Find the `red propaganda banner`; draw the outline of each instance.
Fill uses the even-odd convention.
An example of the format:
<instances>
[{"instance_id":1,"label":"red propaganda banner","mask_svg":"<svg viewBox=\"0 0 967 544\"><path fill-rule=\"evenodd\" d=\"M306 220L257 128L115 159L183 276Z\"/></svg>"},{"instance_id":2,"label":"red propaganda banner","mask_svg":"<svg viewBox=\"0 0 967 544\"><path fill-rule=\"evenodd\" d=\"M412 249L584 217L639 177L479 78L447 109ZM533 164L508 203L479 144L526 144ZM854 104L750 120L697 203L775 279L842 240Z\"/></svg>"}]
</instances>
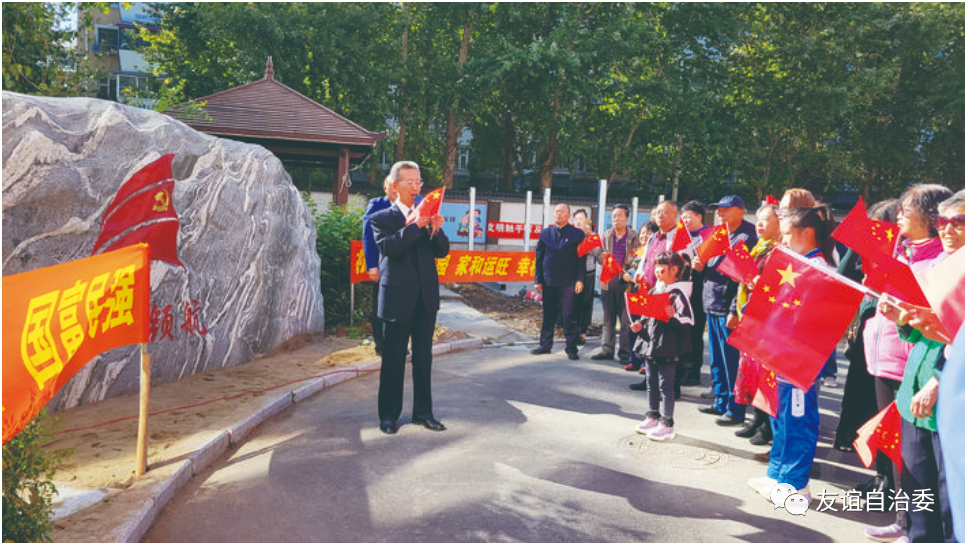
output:
<instances>
[{"instance_id":1,"label":"red propaganda banner","mask_svg":"<svg viewBox=\"0 0 967 544\"><path fill-rule=\"evenodd\" d=\"M527 282L534 282L536 258L536 252L490 252L478 251L450 250L449 254L445 257L436 261L440 282L502 282L506 283Z\"/></svg>"},{"instance_id":2,"label":"red propaganda banner","mask_svg":"<svg viewBox=\"0 0 967 544\"><path fill-rule=\"evenodd\" d=\"M626 300L626 306L630 315L635 315L657 319L664 322L668 322L669 318L667 313L667 309L670 305L670 293L655 294L639 293L629 293L625 294Z\"/></svg>"},{"instance_id":3,"label":"red propaganda banner","mask_svg":"<svg viewBox=\"0 0 967 544\"><path fill-rule=\"evenodd\" d=\"M599 235L596 233L586 237L578 246L577 251L579 257L583 257L596 248L601 248L603 246Z\"/></svg>"},{"instance_id":4,"label":"red propaganda banner","mask_svg":"<svg viewBox=\"0 0 967 544\"><path fill-rule=\"evenodd\" d=\"M707 239L697 248L696 253L702 263L706 263L713 258L727 253L731 246L727 225L723 224L716 227L713 231L712 235Z\"/></svg>"},{"instance_id":5,"label":"red propaganda banner","mask_svg":"<svg viewBox=\"0 0 967 544\"><path fill-rule=\"evenodd\" d=\"M728 342L740 351L748 354L803 391L808 390L849 325L865 293L840 279L836 274L780 246L773 250L767 260L760 278L752 293L743 318L728 338Z\"/></svg>"},{"instance_id":6,"label":"red propaganda banner","mask_svg":"<svg viewBox=\"0 0 967 544\"><path fill-rule=\"evenodd\" d=\"M446 187L442 187L427 194L416 206L416 208L411 211L406 223L408 225L421 217L432 217L439 213L440 207L442 203Z\"/></svg>"},{"instance_id":7,"label":"red propaganda banner","mask_svg":"<svg viewBox=\"0 0 967 544\"><path fill-rule=\"evenodd\" d=\"M366 267L365 255L363 249L363 243L359 240L351 240L350 275L350 284L371 281Z\"/></svg>"},{"instance_id":8,"label":"red propaganda banner","mask_svg":"<svg viewBox=\"0 0 967 544\"><path fill-rule=\"evenodd\" d=\"M523 239L524 235L524 223L489 221L487 223L487 238L510 239ZM538 239L543 228L542 224L531 224L530 239L534 240Z\"/></svg>"},{"instance_id":9,"label":"red propaganda banner","mask_svg":"<svg viewBox=\"0 0 967 544\"><path fill-rule=\"evenodd\" d=\"M149 342L150 278L148 245L139 244L92 257L2 278L4 293L2 335L3 442L5 443L19 432L70 378L93 357L114 347Z\"/></svg>"},{"instance_id":10,"label":"red propaganda banner","mask_svg":"<svg viewBox=\"0 0 967 544\"><path fill-rule=\"evenodd\" d=\"M864 201L861 196L857 203L832 234L834 238L853 250L863 258L864 274L869 269L868 265L893 259L893 252L899 232L899 226L888 222L869 219L867 215Z\"/></svg>"},{"instance_id":11,"label":"red propaganda banner","mask_svg":"<svg viewBox=\"0 0 967 544\"><path fill-rule=\"evenodd\" d=\"M500 282L505 283L534 282L536 256L535 252L521 252L517 251L497 252L451 250L447 256L436 261L440 282ZM361 241L351 241L350 271L352 284L369 281Z\"/></svg>"},{"instance_id":12,"label":"red propaganda banner","mask_svg":"<svg viewBox=\"0 0 967 544\"><path fill-rule=\"evenodd\" d=\"M746 284L751 284L754 279L760 272L745 243L736 243L729 251L720 263L718 267L718 271L736 281Z\"/></svg>"},{"instance_id":13,"label":"red propaganda banner","mask_svg":"<svg viewBox=\"0 0 967 544\"><path fill-rule=\"evenodd\" d=\"M157 260L184 267L177 255L177 242L179 223L172 197L175 182L172 171L173 153L161 157L135 173L121 186L102 217L99 235L91 255L140 243L147 243L151 249L151 260Z\"/></svg>"},{"instance_id":14,"label":"red propaganda banner","mask_svg":"<svg viewBox=\"0 0 967 544\"><path fill-rule=\"evenodd\" d=\"M878 450L888 456L898 467L902 467L901 446L901 426L899 413L895 401L858 429L858 437L853 443L855 450L866 468L871 466Z\"/></svg>"}]
</instances>

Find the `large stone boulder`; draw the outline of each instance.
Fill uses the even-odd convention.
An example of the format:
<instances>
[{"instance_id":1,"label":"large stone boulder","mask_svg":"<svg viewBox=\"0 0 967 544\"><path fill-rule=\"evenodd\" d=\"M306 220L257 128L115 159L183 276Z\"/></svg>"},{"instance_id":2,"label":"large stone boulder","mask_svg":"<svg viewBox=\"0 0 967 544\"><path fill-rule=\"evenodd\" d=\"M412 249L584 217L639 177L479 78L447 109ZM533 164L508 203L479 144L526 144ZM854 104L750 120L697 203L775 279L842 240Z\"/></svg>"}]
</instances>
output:
<instances>
[{"instance_id":1,"label":"large stone boulder","mask_svg":"<svg viewBox=\"0 0 967 544\"><path fill-rule=\"evenodd\" d=\"M167 154L177 154L175 166L183 170L171 196L180 224L176 252L184 267L152 260L152 381L167 382L212 369L245 363L295 337L324 330L324 318L315 230L310 212L279 160L263 147L205 135L170 117L154 112L102 100L81 98L43 98L4 92L2 96L2 207L2 240L3 276L15 274L91 256L103 216L122 184L141 168ZM129 346L108 351L91 361L47 405L55 411L139 389L139 347Z\"/></svg>"}]
</instances>

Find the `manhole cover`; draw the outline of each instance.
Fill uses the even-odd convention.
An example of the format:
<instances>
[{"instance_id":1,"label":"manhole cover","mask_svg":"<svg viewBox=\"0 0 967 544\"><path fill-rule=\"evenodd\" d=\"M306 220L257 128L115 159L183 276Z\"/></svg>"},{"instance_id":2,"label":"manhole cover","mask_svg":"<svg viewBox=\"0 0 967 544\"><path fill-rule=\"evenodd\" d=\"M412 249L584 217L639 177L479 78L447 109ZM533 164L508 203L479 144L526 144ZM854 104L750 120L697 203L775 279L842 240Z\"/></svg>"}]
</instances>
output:
<instances>
[{"instance_id":1,"label":"manhole cover","mask_svg":"<svg viewBox=\"0 0 967 544\"><path fill-rule=\"evenodd\" d=\"M699 446L695 446L674 441L670 442L659 442L653 441L642 435L635 434L622 438L619 442L619 448L651 464L673 468L692 469L714 469L726 467L729 463L730 457L728 453L722 452Z\"/></svg>"}]
</instances>

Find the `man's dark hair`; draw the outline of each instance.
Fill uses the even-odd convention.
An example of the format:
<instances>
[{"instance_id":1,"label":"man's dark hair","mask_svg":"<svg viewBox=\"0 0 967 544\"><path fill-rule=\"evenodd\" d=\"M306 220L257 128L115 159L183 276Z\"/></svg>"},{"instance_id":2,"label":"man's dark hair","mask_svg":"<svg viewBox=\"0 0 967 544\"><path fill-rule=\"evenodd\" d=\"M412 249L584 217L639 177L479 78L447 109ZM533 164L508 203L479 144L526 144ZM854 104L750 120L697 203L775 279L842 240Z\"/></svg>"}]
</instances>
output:
<instances>
[{"instance_id":1,"label":"man's dark hair","mask_svg":"<svg viewBox=\"0 0 967 544\"><path fill-rule=\"evenodd\" d=\"M582 208L583 209L579 209L574 212L573 212L572 216L576 216L579 214L583 214L586 218L588 217L588 213Z\"/></svg>"},{"instance_id":2,"label":"man's dark hair","mask_svg":"<svg viewBox=\"0 0 967 544\"><path fill-rule=\"evenodd\" d=\"M624 211L626 217L630 217L630 208L626 205L622 204L618 204L614 206L614 209L620 209Z\"/></svg>"}]
</instances>

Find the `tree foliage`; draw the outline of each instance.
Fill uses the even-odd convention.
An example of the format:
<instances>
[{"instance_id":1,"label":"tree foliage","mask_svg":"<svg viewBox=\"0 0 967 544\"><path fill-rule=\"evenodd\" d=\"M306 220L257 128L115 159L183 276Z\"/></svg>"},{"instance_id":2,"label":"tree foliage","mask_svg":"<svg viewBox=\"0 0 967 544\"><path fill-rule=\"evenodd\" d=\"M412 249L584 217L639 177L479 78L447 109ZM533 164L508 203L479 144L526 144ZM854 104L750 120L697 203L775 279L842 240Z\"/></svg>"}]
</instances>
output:
<instances>
[{"instance_id":1,"label":"tree foliage","mask_svg":"<svg viewBox=\"0 0 967 544\"><path fill-rule=\"evenodd\" d=\"M158 5L162 28L147 54L190 97L198 97L261 78L266 56L273 56L277 79L371 130L389 130L391 135L377 152L421 162L429 186L451 184L457 144L466 129L473 133L470 169L494 171L505 191L551 186L555 167L581 160L602 178L635 182L647 198L677 190L679 198L714 198L725 190L756 198L799 185L827 195L843 189L860 190L871 199L893 195L912 182L937 182L960 188L964 178L964 4L690 3L609 4L605 3L382 4L248 3L239 4L167 3Z\"/></svg>"}]
</instances>

